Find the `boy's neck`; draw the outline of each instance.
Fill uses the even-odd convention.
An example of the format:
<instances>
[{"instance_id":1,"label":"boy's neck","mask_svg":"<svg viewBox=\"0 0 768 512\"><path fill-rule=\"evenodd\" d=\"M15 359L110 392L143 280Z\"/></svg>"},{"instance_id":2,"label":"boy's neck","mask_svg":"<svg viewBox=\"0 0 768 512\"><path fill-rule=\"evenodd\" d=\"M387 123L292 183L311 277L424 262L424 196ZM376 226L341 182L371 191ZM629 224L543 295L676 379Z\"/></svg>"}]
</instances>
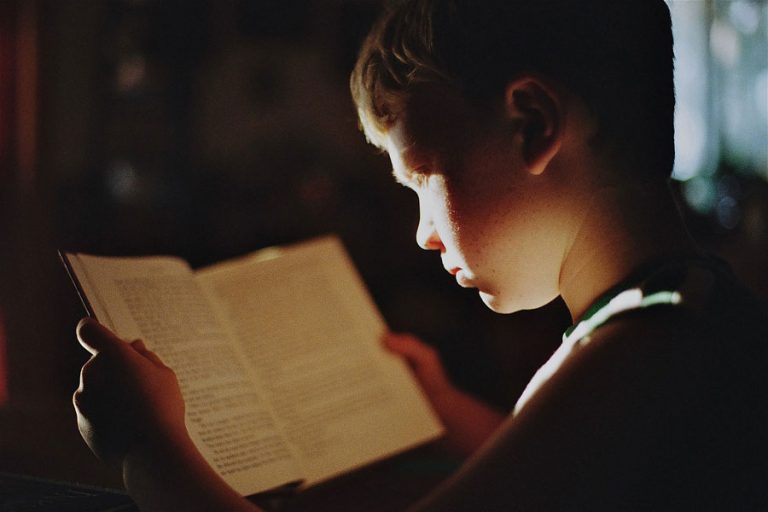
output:
<instances>
[{"instance_id":1,"label":"boy's neck","mask_svg":"<svg viewBox=\"0 0 768 512\"><path fill-rule=\"evenodd\" d=\"M599 296L627 277L642 264L654 260L695 253L696 249L684 226L668 187L665 183L607 185L594 192L587 200L579 223L574 231L573 241L563 261L560 276L560 292L574 319L579 318Z\"/></svg>"}]
</instances>

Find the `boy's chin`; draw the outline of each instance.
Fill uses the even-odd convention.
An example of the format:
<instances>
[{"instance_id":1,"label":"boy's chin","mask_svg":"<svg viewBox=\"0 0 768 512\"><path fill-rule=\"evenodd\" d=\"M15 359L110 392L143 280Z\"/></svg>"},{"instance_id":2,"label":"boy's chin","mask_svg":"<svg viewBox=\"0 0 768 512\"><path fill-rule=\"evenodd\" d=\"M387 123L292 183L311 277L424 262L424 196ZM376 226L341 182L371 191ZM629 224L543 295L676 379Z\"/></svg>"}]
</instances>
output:
<instances>
[{"instance_id":1,"label":"boy's chin","mask_svg":"<svg viewBox=\"0 0 768 512\"><path fill-rule=\"evenodd\" d=\"M527 301L523 298L518 296L517 300L501 294L491 293L483 291L479 291L479 295L486 306L493 311L500 314L509 314L529 310L537 309L545 305L550 301L544 300L534 300L534 297Z\"/></svg>"},{"instance_id":2,"label":"boy's chin","mask_svg":"<svg viewBox=\"0 0 768 512\"><path fill-rule=\"evenodd\" d=\"M482 291L478 291L481 299L488 308L497 313L502 314L507 314L516 312L521 310L522 308L518 307L509 300L503 300L503 298L498 295Z\"/></svg>"}]
</instances>

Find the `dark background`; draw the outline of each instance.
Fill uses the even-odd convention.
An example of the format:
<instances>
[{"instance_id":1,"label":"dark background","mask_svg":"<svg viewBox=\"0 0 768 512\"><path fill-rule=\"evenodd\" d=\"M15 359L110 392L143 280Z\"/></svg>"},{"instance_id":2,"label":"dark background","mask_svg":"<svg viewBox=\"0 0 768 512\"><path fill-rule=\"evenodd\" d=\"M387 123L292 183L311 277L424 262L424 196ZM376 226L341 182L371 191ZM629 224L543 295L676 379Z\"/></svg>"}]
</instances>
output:
<instances>
[{"instance_id":1,"label":"dark background","mask_svg":"<svg viewBox=\"0 0 768 512\"><path fill-rule=\"evenodd\" d=\"M75 341L74 326L84 313L56 255L57 248L104 254L177 254L196 267L265 247L332 232L340 234L392 329L413 332L438 347L456 384L502 408L510 408L533 371L553 351L570 319L560 301L538 311L499 316L486 309L472 290L460 290L442 268L436 255L420 251L414 241L417 218L416 196L392 182L388 159L364 143L346 85L358 46L382 4L374 0L80 0L14 0L0 5L0 158L0 469L103 483L118 482L115 473L104 473L78 438L69 400L86 354ZM758 293L768 297L768 196L765 170L750 163L728 161L727 155L713 164L716 172L706 179L719 200L728 199L739 214L723 221L721 209L694 212L681 203L695 236L707 247L731 260L736 270Z\"/></svg>"}]
</instances>

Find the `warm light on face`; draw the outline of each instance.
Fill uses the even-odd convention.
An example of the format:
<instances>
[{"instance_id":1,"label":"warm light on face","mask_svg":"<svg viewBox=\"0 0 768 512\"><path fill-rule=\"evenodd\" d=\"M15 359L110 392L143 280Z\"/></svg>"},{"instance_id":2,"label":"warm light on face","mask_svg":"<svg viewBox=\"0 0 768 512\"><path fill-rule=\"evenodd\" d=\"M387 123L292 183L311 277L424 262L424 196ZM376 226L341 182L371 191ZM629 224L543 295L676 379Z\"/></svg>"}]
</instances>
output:
<instances>
[{"instance_id":1,"label":"warm light on face","mask_svg":"<svg viewBox=\"0 0 768 512\"><path fill-rule=\"evenodd\" d=\"M528 238L533 231L537 237L541 230L524 227L516 221L509 225L508 220L522 216L513 214L518 206L508 198L501 183L495 180L497 172L506 172L508 167L480 152L467 159L468 170L462 167L463 157L445 159L445 154L417 145L406 123L398 122L386 135L385 146L392 163L392 174L396 181L417 193L419 204L419 222L415 239L420 248L437 252L443 267L462 288L476 288L481 299L488 308L497 313L508 313L540 306L541 301L530 293L542 265L519 249L514 241L517 233ZM441 165L441 161L449 162L458 175L481 169L472 173L472 179L457 178L458 186L452 186ZM456 150L453 146L446 152L453 156ZM534 305L529 305L532 299L538 302Z\"/></svg>"}]
</instances>

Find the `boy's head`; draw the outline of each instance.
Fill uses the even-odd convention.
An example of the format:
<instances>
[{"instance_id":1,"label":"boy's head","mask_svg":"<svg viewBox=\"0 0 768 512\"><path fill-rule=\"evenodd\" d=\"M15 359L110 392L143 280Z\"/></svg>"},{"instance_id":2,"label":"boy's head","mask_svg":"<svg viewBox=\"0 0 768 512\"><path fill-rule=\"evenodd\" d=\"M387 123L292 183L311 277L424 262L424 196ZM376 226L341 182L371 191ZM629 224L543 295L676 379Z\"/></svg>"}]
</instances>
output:
<instances>
[{"instance_id":1,"label":"boy's head","mask_svg":"<svg viewBox=\"0 0 768 512\"><path fill-rule=\"evenodd\" d=\"M603 218L600 208L609 206L608 190L641 189L662 183L670 175L673 159L673 115L674 103L671 30L668 10L663 0L409 0L388 11L366 39L350 81L362 125L370 141L389 153L396 179L418 194L420 213L417 241L422 248L439 251L444 268L455 276L460 286L476 288L489 308L501 313L543 306L563 291L591 249L575 242L584 238L596 245L604 230L586 233L587 219ZM637 211L621 200L621 208Z\"/></svg>"},{"instance_id":2,"label":"boy's head","mask_svg":"<svg viewBox=\"0 0 768 512\"><path fill-rule=\"evenodd\" d=\"M384 14L365 41L351 79L351 88L363 129L371 142L383 149L387 133L419 89L432 84L450 88L476 106L491 106L502 101L508 83L525 73L540 76L561 86L585 103L597 126L589 145L617 167L628 169L642 177L669 177L674 159L673 120L674 103L672 38L669 11L663 0L410 0L399 2Z\"/></svg>"}]
</instances>

